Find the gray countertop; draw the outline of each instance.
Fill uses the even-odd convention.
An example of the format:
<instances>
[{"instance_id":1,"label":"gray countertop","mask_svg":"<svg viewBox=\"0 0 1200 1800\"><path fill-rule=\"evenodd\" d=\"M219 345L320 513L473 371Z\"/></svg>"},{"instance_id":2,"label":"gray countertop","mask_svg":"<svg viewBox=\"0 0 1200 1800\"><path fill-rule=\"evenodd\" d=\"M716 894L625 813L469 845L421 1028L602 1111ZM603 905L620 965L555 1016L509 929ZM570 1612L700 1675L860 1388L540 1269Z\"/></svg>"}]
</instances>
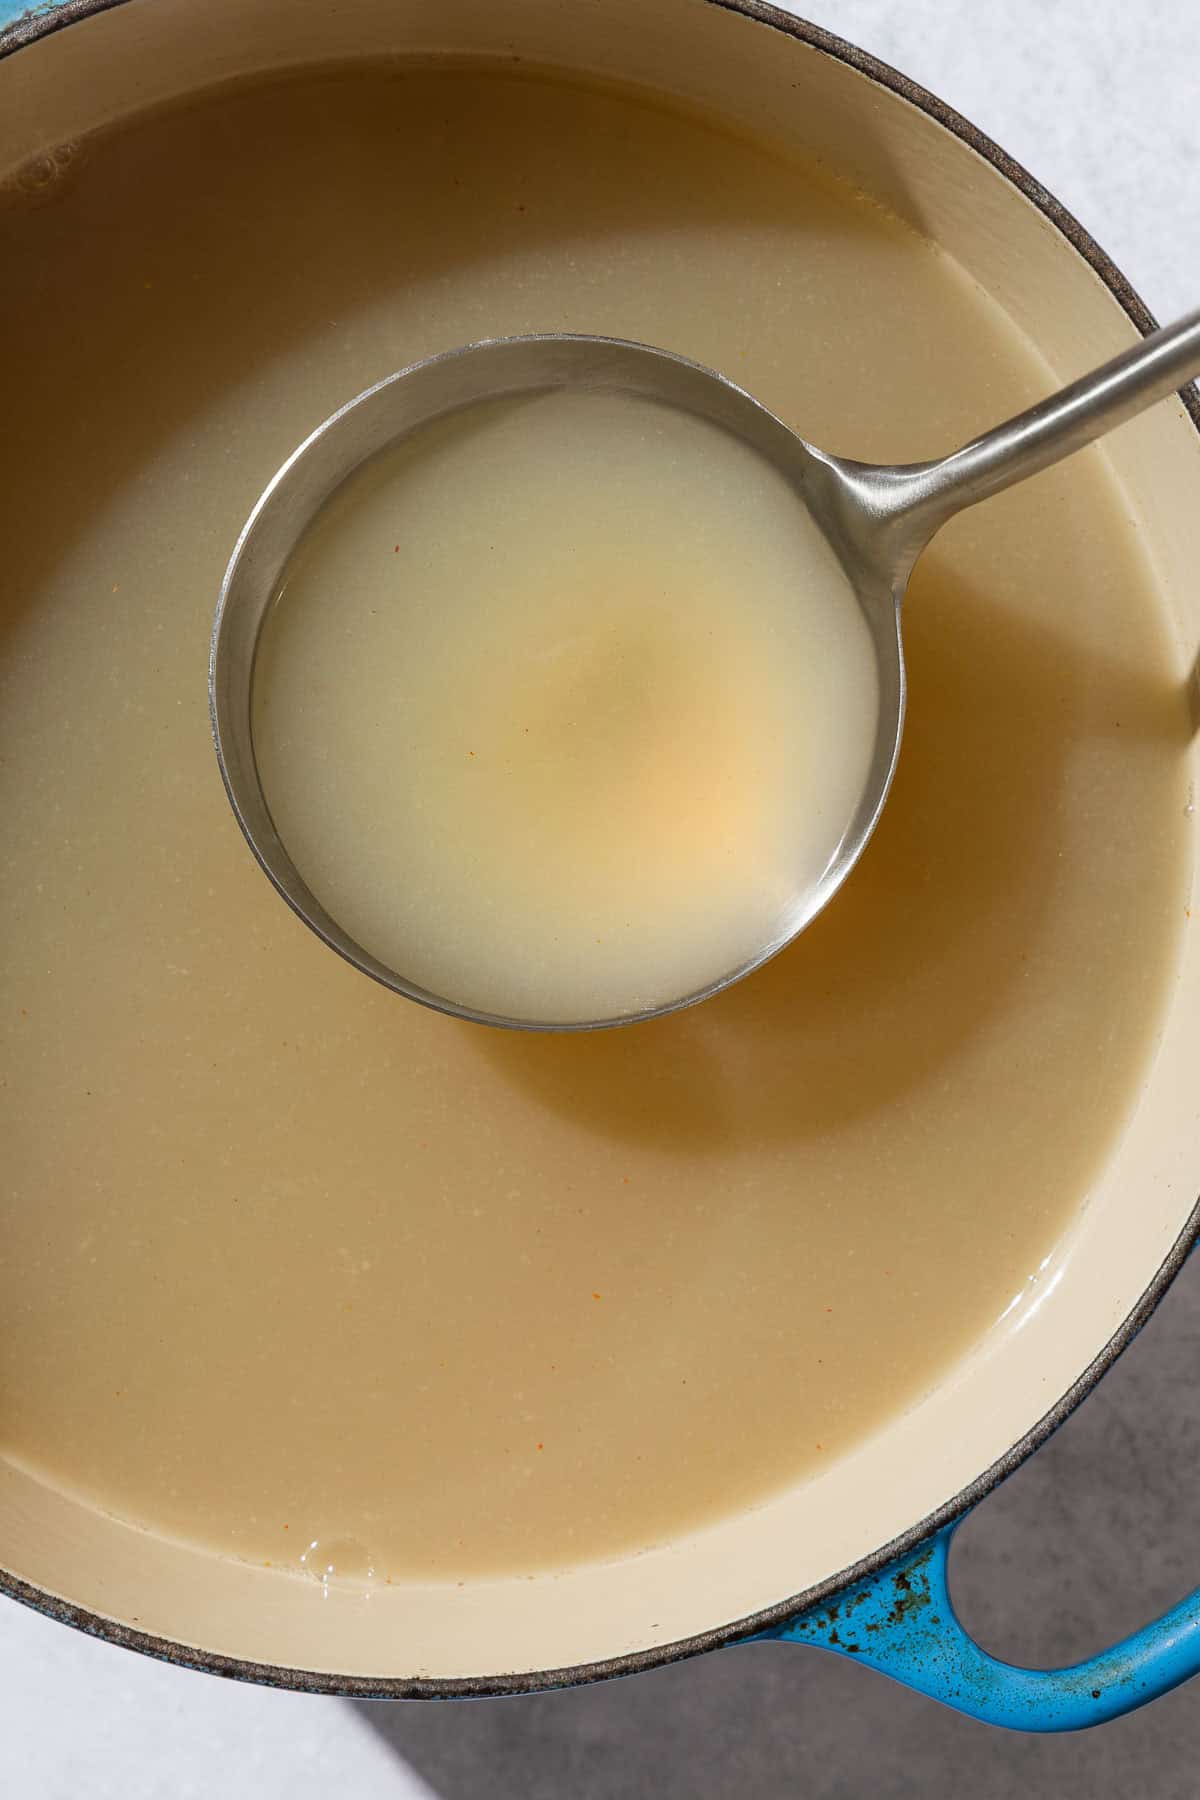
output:
<instances>
[{"instance_id":1,"label":"gray countertop","mask_svg":"<svg viewBox=\"0 0 1200 1800\"><path fill-rule=\"evenodd\" d=\"M1195 1798L1200 1789L1200 1682L1131 1718L1078 1737L1050 1740L991 1732L838 1660L774 1645L737 1650L602 1688L524 1700L452 1706L366 1706L255 1690L149 1663L0 1602L0 1674L5 1698L0 1746L0 1790L18 1800L284 1799L403 1800L430 1794L453 1800L721 1799L996 1796ZM804 11L930 86L1031 167L1113 255L1161 319L1200 303L1200 0L1013 0L988 8L963 0L814 0ZM1080 1414L966 1524L956 1549L956 1593L965 1619L994 1653L1034 1662L1065 1661L1100 1648L1200 1581L1200 1270L1193 1261L1141 1338Z\"/></svg>"}]
</instances>

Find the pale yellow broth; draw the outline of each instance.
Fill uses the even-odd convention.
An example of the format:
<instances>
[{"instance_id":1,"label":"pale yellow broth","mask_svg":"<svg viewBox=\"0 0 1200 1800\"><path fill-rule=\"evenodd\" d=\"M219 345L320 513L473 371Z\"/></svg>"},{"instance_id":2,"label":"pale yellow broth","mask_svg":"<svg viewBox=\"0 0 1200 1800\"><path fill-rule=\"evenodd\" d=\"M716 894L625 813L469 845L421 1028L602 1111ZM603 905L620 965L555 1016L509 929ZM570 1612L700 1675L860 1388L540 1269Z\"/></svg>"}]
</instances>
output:
<instances>
[{"instance_id":1,"label":"pale yellow broth","mask_svg":"<svg viewBox=\"0 0 1200 1800\"><path fill-rule=\"evenodd\" d=\"M7 369L0 503L4 608L0 654L2 1258L0 1272L1 1445L12 1460L122 1518L251 1559L295 1566L315 1539L382 1579L538 1570L662 1542L807 1478L932 1387L1029 1284L1076 1214L1138 1091L1184 917L1184 707L1169 670L1159 599L1119 493L1095 451L956 522L918 569L907 608L912 710L899 776L883 825L845 893L791 951L720 999L656 1025L564 1040L487 1032L408 1005L341 963L289 913L254 864L229 813L208 734L205 657L219 578L248 508L284 456L334 406L409 360L485 334L572 328L655 341L727 371L819 444L870 459L932 456L1047 388L1047 371L954 265L876 208L770 150L638 98L503 74L390 69L324 74L220 95L85 143L50 191L9 184L0 213L0 333Z\"/></svg>"},{"instance_id":2,"label":"pale yellow broth","mask_svg":"<svg viewBox=\"0 0 1200 1800\"><path fill-rule=\"evenodd\" d=\"M744 442L705 419L620 392L567 390L489 401L426 426L352 475L311 524L287 564L258 644L253 685L254 754L273 822L313 894L357 943L430 994L510 1020L570 1023L630 1018L705 990L776 948L814 897L862 801L877 734L879 685L873 637L852 585L787 475Z\"/></svg>"}]
</instances>

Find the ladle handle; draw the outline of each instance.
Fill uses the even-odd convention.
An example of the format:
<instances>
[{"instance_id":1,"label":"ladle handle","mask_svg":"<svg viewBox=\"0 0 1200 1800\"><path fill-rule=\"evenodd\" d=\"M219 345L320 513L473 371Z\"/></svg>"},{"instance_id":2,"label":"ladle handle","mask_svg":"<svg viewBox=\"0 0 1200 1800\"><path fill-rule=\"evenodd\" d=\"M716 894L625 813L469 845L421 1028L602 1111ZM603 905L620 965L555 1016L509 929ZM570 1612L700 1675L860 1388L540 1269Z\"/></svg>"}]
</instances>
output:
<instances>
[{"instance_id":1,"label":"ladle handle","mask_svg":"<svg viewBox=\"0 0 1200 1800\"><path fill-rule=\"evenodd\" d=\"M904 524L915 552L954 514L1029 477L1075 452L1200 375L1200 313L1199 309L1146 337L1143 341L1044 400L936 462L878 471L887 487L877 492L876 504L886 519Z\"/></svg>"}]
</instances>

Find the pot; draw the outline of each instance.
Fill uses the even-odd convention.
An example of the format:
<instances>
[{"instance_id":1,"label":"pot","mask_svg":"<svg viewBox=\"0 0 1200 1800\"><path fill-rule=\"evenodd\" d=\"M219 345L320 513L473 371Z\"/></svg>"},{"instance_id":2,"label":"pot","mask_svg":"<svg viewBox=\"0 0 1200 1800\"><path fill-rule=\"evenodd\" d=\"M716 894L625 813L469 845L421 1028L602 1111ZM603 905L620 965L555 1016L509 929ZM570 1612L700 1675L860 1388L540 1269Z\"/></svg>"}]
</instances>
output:
<instances>
[{"instance_id":1,"label":"pot","mask_svg":"<svg viewBox=\"0 0 1200 1800\"><path fill-rule=\"evenodd\" d=\"M195 1668L305 1691L387 1698L510 1694L623 1674L758 1636L814 1643L881 1668L978 1716L1027 1729L1071 1728L1120 1713L1200 1668L1200 1590L1165 1620L1075 1671L1026 1672L995 1664L961 1631L946 1591L946 1558L953 1525L1065 1419L1145 1322L1200 1232L1195 1178L1200 1030L1200 935L1187 931L1162 1032L1130 1121L1047 1274L1037 1303L994 1329L934 1392L801 1490L638 1557L542 1578L392 1588L369 1597L330 1588L318 1606L309 1585L140 1532L0 1467L0 1584L10 1596L110 1641ZM135 110L249 72L382 54L451 52L502 56L581 70L675 94L819 156L946 249L1064 376L1111 356L1154 323L1119 271L1045 189L946 105L850 45L755 0L599 0L585 8L559 0L442 0L438 6L351 0L333 10L315 0L71 0L25 13L2 0L0 39L0 173ZM1111 464L1152 548L1171 608L1180 682L1195 682L1200 620L1200 410L1192 393L1139 419L1110 441Z\"/></svg>"}]
</instances>

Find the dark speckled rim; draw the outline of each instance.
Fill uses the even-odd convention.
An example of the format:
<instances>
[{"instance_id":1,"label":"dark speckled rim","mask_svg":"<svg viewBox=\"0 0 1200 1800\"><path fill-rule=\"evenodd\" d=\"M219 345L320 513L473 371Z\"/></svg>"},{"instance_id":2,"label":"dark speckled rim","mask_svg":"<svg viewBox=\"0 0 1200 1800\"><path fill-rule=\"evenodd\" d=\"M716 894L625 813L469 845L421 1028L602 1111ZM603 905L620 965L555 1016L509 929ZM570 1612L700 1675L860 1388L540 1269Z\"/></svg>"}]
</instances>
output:
<instances>
[{"instance_id":1,"label":"dark speckled rim","mask_svg":"<svg viewBox=\"0 0 1200 1800\"><path fill-rule=\"evenodd\" d=\"M132 1629L64 1601L0 1569L0 1592L54 1619L109 1642L175 1664L232 1679L303 1692L364 1699L404 1699L496 1697L576 1686L652 1669L767 1632L885 1566L970 1510L1046 1441L1094 1387L1146 1323L1200 1236L1200 1199L1171 1250L1132 1312L1100 1353L1057 1403L989 1469L921 1521L841 1573L755 1614L674 1643L598 1662L540 1672L443 1679L355 1677L256 1663L198 1649ZM959 113L891 67L823 29L758 0L708 0L803 43L852 68L933 118L991 164L1041 212L1096 273L1141 333L1151 332L1157 323L1127 279L1081 225L1039 182ZM0 33L1 58L77 21L122 4L126 0L69 0L49 12L32 11ZM1200 432L1200 400L1193 385L1181 398Z\"/></svg>"}]
</instances>

